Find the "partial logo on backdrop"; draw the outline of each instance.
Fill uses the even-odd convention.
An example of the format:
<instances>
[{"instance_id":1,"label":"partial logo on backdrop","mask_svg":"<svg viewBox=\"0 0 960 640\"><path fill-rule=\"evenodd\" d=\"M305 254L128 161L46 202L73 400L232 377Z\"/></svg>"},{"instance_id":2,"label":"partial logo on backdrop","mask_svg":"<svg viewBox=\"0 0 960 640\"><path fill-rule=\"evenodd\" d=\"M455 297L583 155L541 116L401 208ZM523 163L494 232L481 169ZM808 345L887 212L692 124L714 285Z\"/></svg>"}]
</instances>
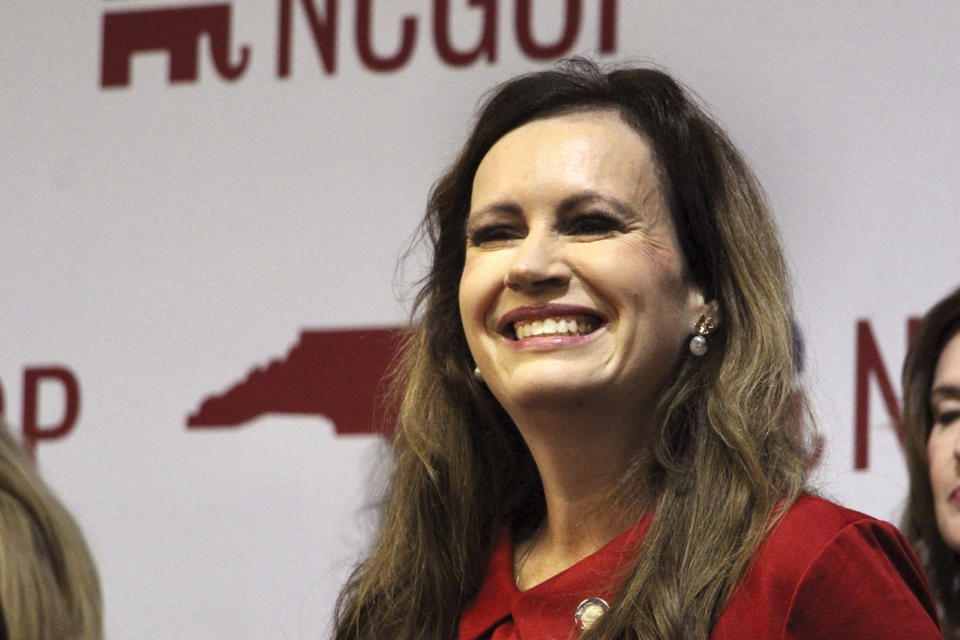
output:
<instances>
[{"instance_id":1,"label":"partial logo on backdrop","mask_svg":"<svg viewBox=\"0 0 960 640\"><path fill-rule=\"evenodd\" d=\"M856 326L856 368L855 391L854 444L854 470L865 470L869 468L869 461L871 421L870 401L871 380L876 381L889 422L896 431L897 438L902 443L903 438L901 414L901 406L892 380L897 381L888 372L892 370L895 377L899 372L899 367L888 368L885 364L870 323L867 319L859 319ZM908 346L920 321L919 317L909 317L906 323L906 342Z\"/></svg>"},{"instance_id":2,"label":"partial logo on backdrop","mask_svg":"<svg viewBox=\"0 0 960 640\"><path fill-rule=\"evenodd\" d=\"M223 79L235 80L245 71L250 59L250 47L243 44L231 62L231 8L229 4L212 4L199 6L108 12L103 16L103 44L101 68L101 84L104 88L130 85L132 57L137 53L151 51L163 51L169 55L169 79L171 83L197 81L201 38L206 36L209 46L209 54L217 71Z\"/></svg>"},{"instance_id":3,"label":"partial logo on backdrop","mask_svg":"<svg viewBox=\"0 0 960 640\"><path fill-rule=\"evenodd\" d=\"M53 441L63 438L73 430L77 423L80 413L80 386L78 378L68 367L61 365L38 365L24 367L22 381L22 401L21 424L23 445L31 456L35 453L36 446L42 441ZM0 385L0 415L11 419L6 413L6 404L2 385ZM47 411L40 411L43 406L47 407ZM50 412L50 406L56 407Z\"/></svg>"},{"instance_id":4,"label":"partial logo on backdrop","mask_svg":"<svg viewBox=\"0 0 960 640\"><path fill-rule=\"evenodd\" d=\"M285 357L274 360L264 367L258 367L223 391L207 398L187 419L188 428L239 427L267 414L292 414L325 417L332 421L338 434L378 433L390 427L393 418L382 413L385 388L385 377L399 347L401 331L395 328L382 329L306 330Z\"/></svg>"},{"instance_id":5,"label":"partial logo on backdrop","mask_svg":"<svg viewBox=\"0 0 960 640\"><path fill-rule=\"evenodd\" d=\"M337 72L338 56L345 55L345 43L352 43L361 64L372 72L394 72L410 63L419 41L431 37L437 57L446 65L463 68L482 60L495 63L503 38L513 38L518 49L530 60L551 60L570 54L584 27L584 0L559 0L539 3L537 14L542 18L549 10L563 19L561 33L550 42L535 34L533 0L513 0L512 30L498 24L501 0L433 0L431 15L404 14L399 25L376 19L374 0L356 0L345 5L355 7L355 30L344 34L342 5L338 0L276 0L276 42L262 55L270 57L277 79L291 76L294 26L297 21L305 22L319 65L328 76ZM201 55L209 55L217 74L225 80L237 80L247 69L255 54L250 44L234 45L232 4L222 2L168 7L108 9L103 13L100 85L106 89L131 85L131 64L135 55L149 51L168 54L170 83L197 82ZM608 55L616 51L617 0L586 0L598 11L596 51ZM467 12L480 18L476 33L463 34L472 46L460 46L465 37L453 37L453 14ZM374 45L377 30L400 31L399 45L392 51L378 51ZM108 6L117 4L117 0L108 0Z\"/></svg>"}]
</instances>

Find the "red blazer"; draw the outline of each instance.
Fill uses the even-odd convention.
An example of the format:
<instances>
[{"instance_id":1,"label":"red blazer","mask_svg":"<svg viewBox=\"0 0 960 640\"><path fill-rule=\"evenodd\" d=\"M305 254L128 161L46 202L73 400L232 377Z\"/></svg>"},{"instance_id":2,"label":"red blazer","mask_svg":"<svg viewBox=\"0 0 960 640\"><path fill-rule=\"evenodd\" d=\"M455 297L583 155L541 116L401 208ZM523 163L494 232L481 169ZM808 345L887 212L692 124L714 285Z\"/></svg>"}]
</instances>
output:
<instances>
[{"instance_id":1,"label":"red blazer","mask_svg":"<svg viewBox=\"0 0 960 640\"><path fill-rule=\"evenodd\" d=\"M894 526L815 497L801 497L776 526L759 549L752 564L735 591L710 636L712 640L756 639L825 640L861 639L920 640L940 638L933 598L921 566L906 540ZM633 556L651 523L649 514L641 522L574 566L528 590L518 591L513 579L511 538L506 530L501 533L477 596L461 615L459 640L566 640L579 635L574 618L577 607L585 598L600 597L612 604L631 567Z\"/></svg>"}]
</instances>

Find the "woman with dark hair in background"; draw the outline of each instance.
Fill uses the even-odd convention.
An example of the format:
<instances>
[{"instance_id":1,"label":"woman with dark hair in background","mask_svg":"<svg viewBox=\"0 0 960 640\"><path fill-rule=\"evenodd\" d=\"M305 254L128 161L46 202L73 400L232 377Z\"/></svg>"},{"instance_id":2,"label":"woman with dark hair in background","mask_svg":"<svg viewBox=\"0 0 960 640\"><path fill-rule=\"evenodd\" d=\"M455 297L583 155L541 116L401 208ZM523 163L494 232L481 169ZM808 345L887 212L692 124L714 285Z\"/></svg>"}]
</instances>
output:
<instances>
[{"instance_id":1,"label":"woman with dark hair in background","mask_svg":"<svg viewBox=\"0 0 960 640\"><path fill-rule=\"evenodd\" d=\"M98 640L102 637L100 588L96 570L80 530L70 515L40 478L34 465L0 420L0 609L0 640Z\"/></svg>"},{"instance_id":2,"label":"woman with dark hair in background","mask_svg":"<svg viewBox=\"0 0 960 640\"><path fill-rule=\"evenodd\" d=\"M793 360L787 275L775 228L756 180L731 142L675 81L656 69L622 69L605 73L588 61L572 60L554 69L509 80L487 100L464 150L433 189L423 226L434 260L416 300L412 330L400 360L396 385L402 397L394 442L394 464L380 532L372 550L350 579L338 602L336 639L423 639L666 638L940 638L929 587L908 544L894 527L807 494L807 474L811 461L804 403Z\"/></svg>"},{"instance_id":3,"label":"woman with dark hair in background","mask_svg":"<svg viewBox=\"0 0 960 640\"><path fill-rule=\"evenodd\" d=\"M960 288L934 306L923 318L912 339L903 370L904 414L904 442L910 477L910 494L904 521L904 530L916 549L930 577L944 623L944 636L950 640L960 640Z\"/></svg>"}]
</instances>

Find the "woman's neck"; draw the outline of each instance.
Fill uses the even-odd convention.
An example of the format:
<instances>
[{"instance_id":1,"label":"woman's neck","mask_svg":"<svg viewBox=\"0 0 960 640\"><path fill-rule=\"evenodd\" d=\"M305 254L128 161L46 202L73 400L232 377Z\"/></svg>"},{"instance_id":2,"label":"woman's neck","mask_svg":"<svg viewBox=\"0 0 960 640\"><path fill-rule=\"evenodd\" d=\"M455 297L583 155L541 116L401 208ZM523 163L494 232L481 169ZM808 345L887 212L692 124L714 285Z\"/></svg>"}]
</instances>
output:
<instances>
[{"instance_id":1,"label":"woman's neck","mask_svg":"<svg viewBox=\"0 0 960 640\"><path fill-rule=\"evenodd\" d=\"M538 530L518 545L514 555L518 587L528 588L564 570L594 552L636 522L642 514L642 507L624 509L620 491L622 480L647 446L648 438L645 426L633 420L622 420L616 413L567 407L562 411L517 411L512 414L537 466L542 482L546 506L546 515Z\"/></svg>"}]
</instances>

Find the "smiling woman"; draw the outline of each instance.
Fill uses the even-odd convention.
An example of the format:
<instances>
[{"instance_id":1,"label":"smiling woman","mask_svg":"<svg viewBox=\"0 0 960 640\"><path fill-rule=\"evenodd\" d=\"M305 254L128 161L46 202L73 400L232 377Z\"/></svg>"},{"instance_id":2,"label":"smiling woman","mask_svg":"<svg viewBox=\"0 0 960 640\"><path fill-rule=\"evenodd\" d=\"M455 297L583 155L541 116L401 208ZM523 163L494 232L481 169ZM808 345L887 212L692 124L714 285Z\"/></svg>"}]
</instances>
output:
<instances>
[{"instance_id":1,"label":"smiling woman","mask_svg":"<svg viewBox=\"0 0 960 640\"><path fill-rule=\"evenodd\" d=\"M932 580L944 620L944 636L951 640L960 640L960 288L930 309L916 330L903 369L905 448L911 480L910 494L903 528L914 544Z\"/></svg>"},{"instance_id":2,"label":"smiling woman","mask_svg":"<svg viewBox=\"0 0 960 640\"><path fill-rule=\"evenodd\" d=\"M594 426L597 407L605 407L611 427L615 415L627 422L616 431L635 440L643 417L652 416L665 380L700 316L712 313L701 290L688 280L673 225L660 190L651 150L642 137L613 110L591 110L535 120L512 130L491 147L475 173L467 225L467 248L458 297L466 340L487 385L518 425L543 425L555 431L563 429L553 421L518 415L528 412L556 413L563 403L572 425ZM639 442L612 443L611 455L629 456ZM574 419L573 411L589 413Z\"/></svg>"},{"instance_id":3,"label":"smiling woman","mask_svg":"<svg viewBox=\"0 0 960 640\"><path fill-rule=\"evenodd\" d=\"M433 265L421 289L395 383L401 402L394 445L395 463L379 537L340 595L336 639L441 639L644 638L938 638L936 612L919 563L895 527L812 496L806 482L811 459L805 408L794 365L787 277L777 235L755 179L725 135L668 75L652 69L601 70L584 60L571 60L552 70L515 78L498 88L487 101L460 156L433 189L422 231L433 247Z\"/></svg>"}]
</instances>

